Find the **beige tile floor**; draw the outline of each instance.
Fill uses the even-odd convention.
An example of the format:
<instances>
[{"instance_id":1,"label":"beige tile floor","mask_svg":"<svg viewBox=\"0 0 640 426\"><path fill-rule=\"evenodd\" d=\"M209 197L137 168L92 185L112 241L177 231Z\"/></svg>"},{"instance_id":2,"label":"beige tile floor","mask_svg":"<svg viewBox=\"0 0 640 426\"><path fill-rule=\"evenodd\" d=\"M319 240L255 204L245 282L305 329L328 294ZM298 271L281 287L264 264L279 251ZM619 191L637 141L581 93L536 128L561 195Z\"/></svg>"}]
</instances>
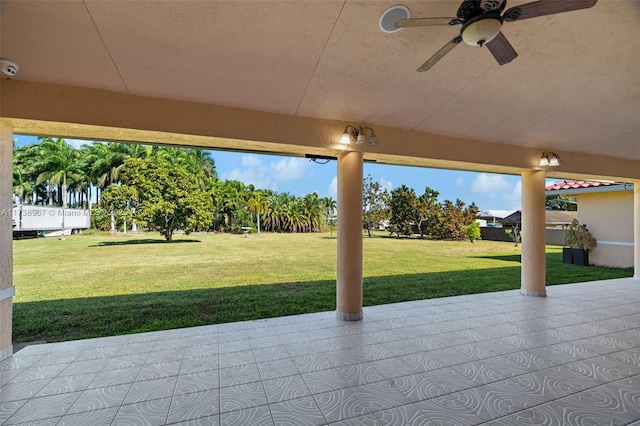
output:
<instances>
[{"instance_id":1,"label":"beige tile floor","mask_svg":"<svg viewBox=\"0 0 640 426\"><path fill-rule=\"evenodd\" d=\"M624 279L548 287L548 298L525 297L513 291L418 301L365 308L365 320L351 323L337 321L332 312L61 343L28 346L0 364L0 424L69 425L401 425L626 425L640 420L640 281Z\"/></svg>"}]
</instances>

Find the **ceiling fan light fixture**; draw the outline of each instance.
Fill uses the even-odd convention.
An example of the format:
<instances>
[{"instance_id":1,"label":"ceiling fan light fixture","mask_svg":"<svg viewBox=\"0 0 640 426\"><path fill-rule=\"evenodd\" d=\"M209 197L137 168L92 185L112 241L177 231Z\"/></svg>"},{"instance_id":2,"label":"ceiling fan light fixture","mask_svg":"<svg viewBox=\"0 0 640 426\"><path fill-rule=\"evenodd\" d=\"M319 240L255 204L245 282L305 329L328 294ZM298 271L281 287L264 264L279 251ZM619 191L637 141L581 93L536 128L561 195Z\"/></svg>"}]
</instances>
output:
<instances>
[{"instance_id":1,"label":"ceiling fan light fixture","mask_svg":"<svg viewBox=\"0 0 640 426\"><path fill-rule=\"evenodd\" d=\"M461 30L461 35L464 42L469 45L474 46L481 46L493 40L500 32L502 24L502 18L497 14L483 14L466 22Z\"/></svg>"}]
</instances>

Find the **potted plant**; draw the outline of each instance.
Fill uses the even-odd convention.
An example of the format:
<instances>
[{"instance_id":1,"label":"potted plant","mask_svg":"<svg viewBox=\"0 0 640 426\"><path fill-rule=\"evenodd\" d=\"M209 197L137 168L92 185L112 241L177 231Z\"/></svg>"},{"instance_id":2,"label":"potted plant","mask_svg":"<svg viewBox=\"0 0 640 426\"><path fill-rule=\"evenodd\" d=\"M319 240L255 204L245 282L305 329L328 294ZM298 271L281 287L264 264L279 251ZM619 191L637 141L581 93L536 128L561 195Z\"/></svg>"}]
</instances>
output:
<instances>
[{"instance_id":1,"label":"potted plant","mask_svg":"<svg viewBox=\"0 0 640 426\"><path fill-rule=\"evenodd\" d=\"M589 265L589 261L588 252L597 246L596 240L587 229L586 225L581 225L576 218L573 220L567 231L566 238L566 244L568 247L563 247L563 263L573 264L585 266Z\"/></svg>"}]
</instances>

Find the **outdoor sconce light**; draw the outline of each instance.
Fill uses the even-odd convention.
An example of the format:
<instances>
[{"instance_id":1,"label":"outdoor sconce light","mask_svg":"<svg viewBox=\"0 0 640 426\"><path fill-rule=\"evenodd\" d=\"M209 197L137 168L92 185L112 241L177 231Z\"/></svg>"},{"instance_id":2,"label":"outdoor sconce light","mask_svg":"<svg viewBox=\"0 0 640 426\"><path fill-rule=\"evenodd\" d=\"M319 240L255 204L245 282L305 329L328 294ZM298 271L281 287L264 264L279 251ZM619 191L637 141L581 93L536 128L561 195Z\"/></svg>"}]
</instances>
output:
<instances>
[{"instance_id":1,"label":"outdoor sconce light","mask_svg":"<svg viewBox=\"0 0 640 426\"><path fill-rule=\"evenodd\" d=\"M541 157L539 161L539 166L544 167L548 166L555 167L560 165L560 158L558 154L551 152L543 152Z\"/></svg>"},{"instance_id":2,"label":"outdoor sconce light","mask_svg":"<svg viewBox=\"0 0 640 426\"><path fill-rule=\"evenodd\" d=\"M349 144L353 141L357 144L361 145L366 143L366 136L365 131L369 130L371 133L369 137L369 145L374 146L378 145L378 139L373 129L369 127L356 127L349 125L347 125L341 138L340 142L345 145Z\"/></svg>"}]
</instances>

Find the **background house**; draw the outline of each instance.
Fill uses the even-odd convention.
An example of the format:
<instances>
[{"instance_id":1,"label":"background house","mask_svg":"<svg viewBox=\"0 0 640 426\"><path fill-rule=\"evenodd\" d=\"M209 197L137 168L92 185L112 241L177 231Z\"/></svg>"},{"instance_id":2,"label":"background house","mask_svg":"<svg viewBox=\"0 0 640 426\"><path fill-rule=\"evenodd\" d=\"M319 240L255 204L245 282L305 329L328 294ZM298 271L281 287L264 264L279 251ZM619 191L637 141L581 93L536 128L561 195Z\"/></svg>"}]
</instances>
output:
<instances>
[{"instance_id":1,"label":"background house","mask_svg":"<svg viewBox=\"0 0 640 426\"><path fill-rule=\"evenodd\" d=\"M545 215L546 236L545 241L547 245L564 245L565 242L566 230L573 219L578 217L577 212L557 211L546 210ZM489 226L485 227L481 227L481 235L483 240L500 241L512 241L510 236L504 232L507 229L513 229L516 225L520 231L522 228L522 212L518 210L500 219L500 227Z\"/></svg>"},{"instance_id":2,"label":"background house","mask_svg":"<svg viewBox=\"0 0 640 426\"><path fill-rule=\"evenodd\" d=\"M633 236L633 185L604 182L566 180L561 183L553 184L546 187L547 195L572 195L577 197L578 219L581 224L587 225L588 229L596 239L598 245L589 255L590 263L596 265L629 268L633 266L633 253L634 249Z\"/></svg>"}]
</instances>

